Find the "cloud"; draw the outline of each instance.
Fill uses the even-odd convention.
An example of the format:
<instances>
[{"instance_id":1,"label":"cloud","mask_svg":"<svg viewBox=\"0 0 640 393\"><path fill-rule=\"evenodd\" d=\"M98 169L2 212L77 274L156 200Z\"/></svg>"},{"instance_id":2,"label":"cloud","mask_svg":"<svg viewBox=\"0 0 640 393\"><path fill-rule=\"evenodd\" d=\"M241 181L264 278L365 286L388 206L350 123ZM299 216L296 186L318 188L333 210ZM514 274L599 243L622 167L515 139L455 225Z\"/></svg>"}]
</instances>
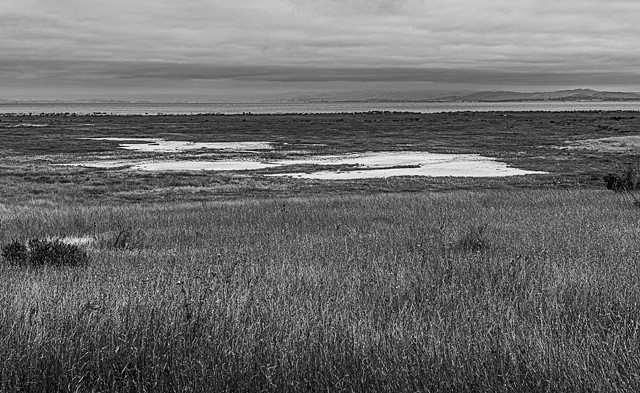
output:
<instances>
[{"instance_id":1,"label":"cloud","mask_svg":"<svg viewBox=\"0 0 640 393\"><path fill-rule=\"evenodd\" d=\"M519 66L524 63L554 64L573 67L576 63L598 65L599 57L608 59L607 68L617 59L620 64L632 64L637 60L634 16L640 11L640 3L588 1L485 1L437 0L427 1L350 0L268 0L239 2L221 1L193 1L182 3L164 0L93 2L70 0L52 2L29 0L26 12L8 11L0 28L0 48L5 56L12 58L87 60L174 61L216 64L359 66L428 66L457 67L461 65L485 67Z\"/></svg>"},{"instance_id":2,"label":"cloud","mask_svg":"<svg viewBox=\"0 0 640 393\"><path fill-rule=\"evenodd\" d=\"M416 6L422 3L418 0L352 0L348 1L338 0L288 0L296 11L315 15L335 17L349 17L367 15L388 15L401 13L409 7Z\"/></svg>"},{"instance_id":3,"label":"cloud","mask_svg":"<svg viewBox=\"0 0 640 393\"><path fill-rule=\"evenodd\" d=\"M279 81L285 83L344 80L363 81L460 81L479 84L529 81L534 84L558 81L577 82L594 79L601 82L640 80L636 66L640 61L637 33L637 17L640 13L640 1L567 0L563 1L539 0L254 0L237 1L217 0L193 0L186 2L163 0L118 0L91 2L84 0L7 0L0 3L0 48L1 58L0 82L108 79Z\"/></svg>"},{"instance_id":4,"label":"cloud","mask_svg":"<svg viewBox=\"0 0 640 393\"><path fill-rule=\"evenodd\" d=\"M134 62L62 61L42 61L38 60L22 61L0 59L0 79L31 80L39 78L62 82L66 80L141 81L215 81L272 82L294 83L299 82L412 82L509 85L549 85L565 83L577 84L598 81L603 84L621 84L638 74L627 72L572 71L556 72L531 70L527 71L519 71L467 68L456 69L448 68L370 67L349 67L271 66L217 66L205 64L189 64L158 62Z\"/></svg>"}]
</instances>

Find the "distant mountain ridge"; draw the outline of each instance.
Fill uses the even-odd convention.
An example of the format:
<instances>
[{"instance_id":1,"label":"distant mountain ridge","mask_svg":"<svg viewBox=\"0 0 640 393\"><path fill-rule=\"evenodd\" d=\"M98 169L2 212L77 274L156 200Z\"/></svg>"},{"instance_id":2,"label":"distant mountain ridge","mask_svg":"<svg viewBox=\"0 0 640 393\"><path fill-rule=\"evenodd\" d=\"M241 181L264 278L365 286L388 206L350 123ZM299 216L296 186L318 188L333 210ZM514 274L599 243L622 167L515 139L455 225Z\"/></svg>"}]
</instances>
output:
<instances>
[{"instance_id":1,"label":"distant mountain ridge","mask_svg":"<svg viewBox=\"0 0 640 393\"><path fill-rule=\"evenodd\" d=\"M640 92L623 92L601 91L589 89L573 89L548 92L479 91L481 92L467 91L435 90L413 91L388 91L366 90L299 94L291 93L266 100L258 101L258 103L277 104L288 104L292 103L311 104L350 102L502 102L535 101L640 101ZM130 101L121 99L83 98L66 100L58 99L14 99L0 98L0 104L143 104L186 103L215 103L215 101L199 100L200 101L178 100L165 101L143 100Z\"/></svg>"},{"instance_id":2,"label":"distant mountain ridge","mask_svg":"<svg viewBox=\"0 0 640 393\"><path fill-rule=\"evenodd\" d=\"M456 101L469 101L490 102L513 101L617 101L640 100L640 93L630 92L615 92L599 91L588 89L575 89L571 90L565 90L550 92L544 92L524 93L505 91L491 91L474 93L457 98Z\"/></svg>"},{"instance_id":3,"label":"distant mountain ridge","mask_svg":"<svg viewBox=\"0 0 640 393\"><path fill-rule=\"evenodd\" d=\"M276 99L266 100L271 103L320 103L343 102L421 102L438 101L451 95L456 96L467 95L473 93L473 91L455 92L439 90L419 91L387 91L365 90L359 90L357 91L350 91L318 93L309 93Z\"/></svg>"},{"instance_id":4,"label":"distant mountain ridge","mask_svg":"<svg viewBox=\"0 0 640 393\"><path fill-rule=\"evenodd\" d=\"M640 101L640 93L632 92L617 92L599 91L588 89L574 89L549 92L535 92L529 93L506 91L493 91L450 93L427 91L389 92L363 91L328 93L298 96L281 100L278 102L315 103L348 102L503 102L526 101Z\"/></svg>"}]
</instances>

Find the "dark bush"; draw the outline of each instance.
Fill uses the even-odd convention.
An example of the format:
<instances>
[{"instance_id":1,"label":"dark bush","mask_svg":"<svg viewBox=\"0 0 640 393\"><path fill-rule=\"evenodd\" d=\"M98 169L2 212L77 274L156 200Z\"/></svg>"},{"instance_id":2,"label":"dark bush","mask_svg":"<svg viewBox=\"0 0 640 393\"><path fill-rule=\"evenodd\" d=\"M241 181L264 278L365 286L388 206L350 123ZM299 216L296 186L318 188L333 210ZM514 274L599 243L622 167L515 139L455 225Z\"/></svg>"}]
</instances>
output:
<instances>
[{"instance_id":1,"label":"dark bush","mask_svg":"<svg viewBox=\"0 0 640 393\"><path fill-rule=\"evenodd\" d=\"M603 178L607 189L617 192L622 192L635 190L640 189L640 173L632 167L630 167L620 174L612 173L607 174Z\"/></svg>"},{"instance_id":2,"label":"dark bush","mask_svg":"<svg viewBox=\"0 0 640 393\"><path fill-rule=\"evenodd\" d=\"M34 267L45 266L79 266L88 263L88 256L85 250L78 246L71 244L67 244L56 239L52 240L33 238L28 241L28 247L22 243L15 241L4 246L2 255L11 265L26 265Z\"/></svg>"},{"instance_id":3,"label":"dark bush","mask_svg":"<svg viewBox=\"0 0 640 393\"><path fill-rule=\"evenodd\" d=\"M67 244L58 240L43 240L35 238L29 240L30 263L34 266L48 265L57 266L75 266L87 264L88 257L85 251L77 245Z\"/></svg>"},{"instance_id":4,"label":"dark bush","mask_svg":"<svg viewBox=\"0 0 640 393\"><path fill-rule=\"evenodd\" d=\"M22 243L17 240L15 240L10 243L6 244L2 249L2 255L4 259L8 261L12 265L22 265L28 263L28 254L26 245Z\"/></svg>"}]
</instances>

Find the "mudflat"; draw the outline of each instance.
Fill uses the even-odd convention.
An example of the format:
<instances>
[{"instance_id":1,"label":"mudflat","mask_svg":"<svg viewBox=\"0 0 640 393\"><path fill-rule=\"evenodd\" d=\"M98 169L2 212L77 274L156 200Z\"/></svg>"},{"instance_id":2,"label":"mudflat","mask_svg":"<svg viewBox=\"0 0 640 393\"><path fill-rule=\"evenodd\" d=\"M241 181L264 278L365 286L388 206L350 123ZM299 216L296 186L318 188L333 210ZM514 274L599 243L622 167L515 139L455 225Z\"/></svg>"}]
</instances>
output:
<instances>
[{"instance_id":1,"label":"mudflat","mask_svg":"<svg viewBox=\"0 0 640 393\"><path fill-rule=\"evenodd\" d=\"M223 199L241 196L282 196L327 193L410 191L499 188L602 187L602 176L636 161L635 141L640 137L640 112L472 112L427 114L378 112L353 114L104 116L96 115L49 114L38 116L0 116L0 172L2 189L0 199L8 202L27 199L102 201L198 200ZM396 157L426 153L448 157L481 157L491 164L499 164L502 171L471 174L461 171L425 171L428 167L424 160L400 162ZM387 161L371 165L371 157L386 157ZM452 169L462 167L459 159Z\"/></svg>"}]
</instances>

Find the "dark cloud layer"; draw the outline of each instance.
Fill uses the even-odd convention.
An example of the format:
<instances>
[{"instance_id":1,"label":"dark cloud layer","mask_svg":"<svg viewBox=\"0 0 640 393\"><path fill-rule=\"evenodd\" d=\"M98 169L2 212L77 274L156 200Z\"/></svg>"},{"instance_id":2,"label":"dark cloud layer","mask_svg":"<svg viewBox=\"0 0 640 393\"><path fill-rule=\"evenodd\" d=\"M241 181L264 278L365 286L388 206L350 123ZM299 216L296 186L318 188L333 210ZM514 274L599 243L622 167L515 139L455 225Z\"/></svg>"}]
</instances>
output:
<instances>
[{"instance_id":1,"label":"dark cloud layer","mask_svg":"<svg viewBox=\"0 0 640 393\"><path fill-rule=\"evenodd\" d=\"M569 83L579 84L584 83L621 84L636 76L635 72L573 71L558 72L539 70L517 71L498 69L473 69L398 67L348 67L270 66L248 66L236 65L218 66L202 64L187 64L156 62L121 62L14 60L0 59L0 78L5 79L15 78L25 80L42 78L52 80L86 80L90 79L107 80L147 79L152 80L224 80L278 82L311 82L336 81L376 82L406 82L415 81L449 83L512 85L543 85Z\"/></svg>"}]
</instances>

